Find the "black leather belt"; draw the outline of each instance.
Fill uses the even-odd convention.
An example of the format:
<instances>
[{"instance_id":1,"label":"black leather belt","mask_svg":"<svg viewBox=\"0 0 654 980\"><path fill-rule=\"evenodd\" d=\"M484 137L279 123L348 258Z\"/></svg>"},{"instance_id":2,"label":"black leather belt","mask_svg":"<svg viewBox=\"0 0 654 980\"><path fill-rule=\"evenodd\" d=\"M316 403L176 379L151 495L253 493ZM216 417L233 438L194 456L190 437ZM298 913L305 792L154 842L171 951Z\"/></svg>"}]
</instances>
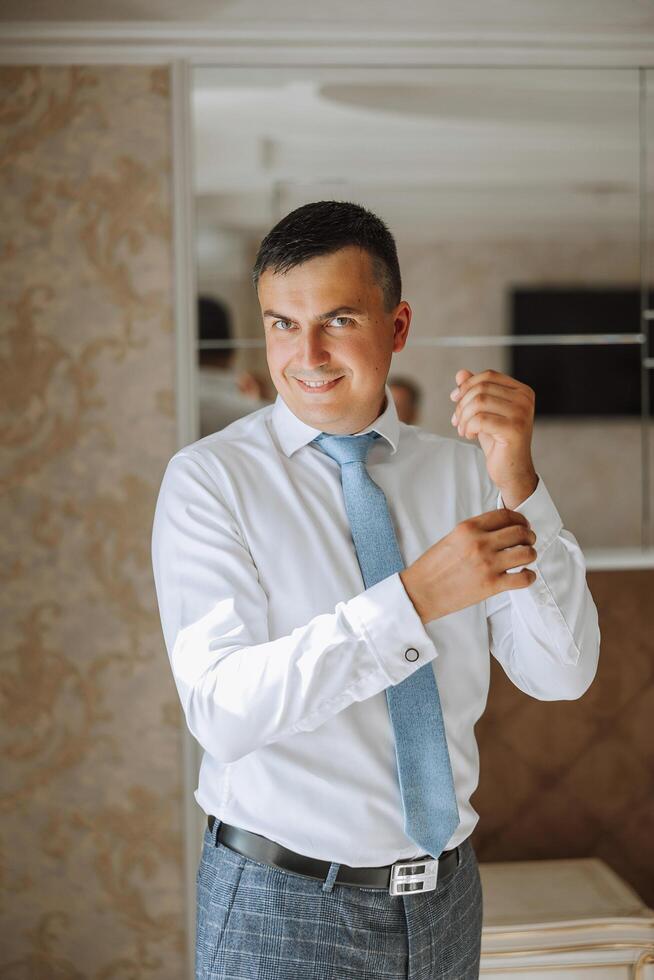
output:
<instances>
[{"instance_id":1,"label":"black leather belt","mask_svg":"<svg viewBox=\"0 0 654 980\"><path fill-rule=\"evenodd\" d=\"M336 883L352 885L360 887L386 889L391 895L434 890L437 882L449 875L459 865L459 847L443 852L437 860L428 855L421 858L397 862L391 865L378 867L350 867L341 863L335 879ZM324 881L330 868L330 862L312 858L292 851L260 835L221 822L216 839L238 853L277 868ZM213 832L215 817L209 814L208 821L209 831Z\"/></svg>"}]
</instances>

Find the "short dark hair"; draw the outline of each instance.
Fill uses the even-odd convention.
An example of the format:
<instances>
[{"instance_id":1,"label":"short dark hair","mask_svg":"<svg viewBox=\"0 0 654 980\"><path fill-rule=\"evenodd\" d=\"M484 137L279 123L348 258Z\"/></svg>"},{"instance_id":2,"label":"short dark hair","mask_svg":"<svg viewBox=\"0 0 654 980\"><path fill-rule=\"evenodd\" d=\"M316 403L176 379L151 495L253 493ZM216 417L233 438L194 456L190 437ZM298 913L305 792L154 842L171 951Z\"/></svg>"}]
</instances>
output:
<instances>
[{"instance_id":1,"label":"short dark hair","mask_svg":"<svg viewBox=\"0 0 654 980\"><path fill-rule=\"evenodd\" d=\"M226 341L232 339L232 327L230 310L224 302L218 298L206 295L199 295L197 299L198 329L198 341ZM221 366L227 365L231 362L234 352L232 347L223 348L199 348L199 364L206 366L216 365Z\"/></svg>"},{"instance_id":2,"label":"short dark hair","mask_svg":"<svg viewBox=\"0 0 654 980\"><path fill-rule=\"evenodd\" d=\"M261 242L252 272L252 280L256 290L260 275L270 267L274 273L283 273L314 257L331 253L348 246L358 246L370 254L374 279L382 288L385 311L389 311L401 301L402 284L395 240L385 223L377 216L359 204L341 201L317 201L300 206L281 219L268 233Z\"/></svg>"},{"instance_id":3,"label":"short dark hair","mask_svg":"<svg viewBox=\"0 0 654 980\"><path fill-rule=\"evenodd\" d=\"M230 340L232 335L230 313L226 304L218 298L206 295L199 295L197 299L198 307L198 331L200 340Z\"/></svg>"}]
</instances>

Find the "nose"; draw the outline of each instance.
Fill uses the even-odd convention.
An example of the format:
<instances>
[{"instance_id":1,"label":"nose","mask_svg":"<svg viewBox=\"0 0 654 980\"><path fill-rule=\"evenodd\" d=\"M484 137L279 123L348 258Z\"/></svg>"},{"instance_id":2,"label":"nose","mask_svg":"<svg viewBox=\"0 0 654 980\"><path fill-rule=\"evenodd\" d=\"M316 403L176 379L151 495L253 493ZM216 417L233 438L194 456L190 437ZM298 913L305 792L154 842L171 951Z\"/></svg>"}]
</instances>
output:
<instances>
[{"instance_id":1,"label":"nose","mask_svg":"<svg viewBox=\"0 0 654 980\"><path fill-rule=\"evenodd\" d=\"M300 341L298 355L298 359L304 368L313 370L329 362L329 354L324 345L324 338L321 331L313 331L309 330L304 332L304 336Z\"/></svg>"}]
</instances>

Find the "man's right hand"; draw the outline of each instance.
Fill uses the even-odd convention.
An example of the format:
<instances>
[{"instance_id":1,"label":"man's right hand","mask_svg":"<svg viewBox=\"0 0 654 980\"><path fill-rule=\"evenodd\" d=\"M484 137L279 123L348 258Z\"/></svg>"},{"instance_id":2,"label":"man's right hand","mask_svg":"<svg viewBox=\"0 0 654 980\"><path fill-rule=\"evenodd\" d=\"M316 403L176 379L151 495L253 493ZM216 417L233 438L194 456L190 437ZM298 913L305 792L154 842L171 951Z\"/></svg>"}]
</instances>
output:
<instances>
[{"instance_id":1,"label":"man's right hand","mask_svg":"<svg viewBox=\"0 0 654 980\"><path fill-rule=\"evenodd\" d=\"M400 572L400 578L421 619L423 624L464 608L503 591L527 587L535 581L537 575L533 570L524 568L519 572L507 573L507 569L523 566L534 561L538 555L533 545L537 538L523 514L502 507L468 519L460 523L448 534L433 545L414 562Z\"/></svg>"}]
</instances>

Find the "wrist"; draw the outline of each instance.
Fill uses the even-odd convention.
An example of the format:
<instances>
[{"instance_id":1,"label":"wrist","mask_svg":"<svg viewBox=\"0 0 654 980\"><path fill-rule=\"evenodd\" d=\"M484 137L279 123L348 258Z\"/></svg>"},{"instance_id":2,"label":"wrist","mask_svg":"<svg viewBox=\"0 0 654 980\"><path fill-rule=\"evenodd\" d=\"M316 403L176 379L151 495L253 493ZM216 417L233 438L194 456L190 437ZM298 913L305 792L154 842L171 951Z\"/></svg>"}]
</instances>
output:
<instances>
[{"instance_id":1,"label":"wrist","mask_svg":"<svg viewBox=\"0 0 654 980\"><path fill-rule=\"evenodd\" d=\"M400 579L407 594L424 626L432 618L429 614L425 603L421 600L413 568L413 566L408 566L399 572Z\"/></svg>"},{"instance_id":2,"label":"wrist","mask_svg":"<svg viewBox=\"0 0 654 980\"><path fill-rule=\"evenodd\" d=\"M505 506L509 509L514 509L532 495L538 484L539 478L534 469L532 473L503 485L498 488Z\"/></svg>"}]
</instances>

